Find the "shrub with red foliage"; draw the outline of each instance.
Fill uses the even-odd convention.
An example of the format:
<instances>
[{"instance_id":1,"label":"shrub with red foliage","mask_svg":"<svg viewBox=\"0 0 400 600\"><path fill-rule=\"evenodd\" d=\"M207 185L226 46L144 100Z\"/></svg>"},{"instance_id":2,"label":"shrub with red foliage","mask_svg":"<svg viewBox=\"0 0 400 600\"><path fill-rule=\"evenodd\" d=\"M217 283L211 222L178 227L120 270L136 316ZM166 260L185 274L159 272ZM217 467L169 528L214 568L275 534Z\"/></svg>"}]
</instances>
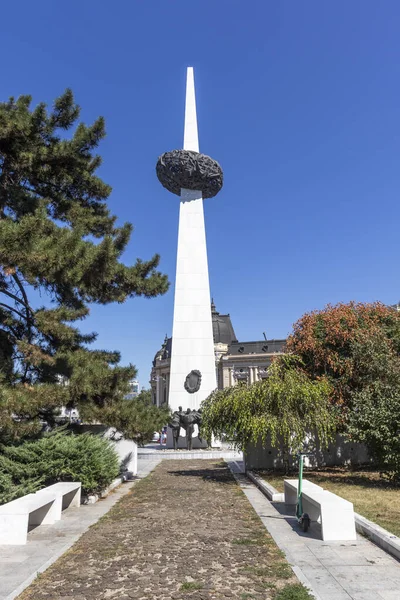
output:
<instances>
[{"instance_id":1,"label":"shrub with red foliage","mask_svg":"<svg viewBox=\"0 0 400 600\"><path fill-rule=\"evenodd\" d=\"M288 338L286 349L302 358L307 372L312 378L327 376L333 387L331 402L344 408L351 406L351 393L360 387L360 375L357 370L354 358L354 343L363 339L363 343L368 343L368 339L384 336L389 342L390 347L394 354L400 355L400 312L380 303L361 303L351 302L347 304L328 305L322 310L315 310L302 316L294 325L293 332Z\"/></svg>"}]
</instances>

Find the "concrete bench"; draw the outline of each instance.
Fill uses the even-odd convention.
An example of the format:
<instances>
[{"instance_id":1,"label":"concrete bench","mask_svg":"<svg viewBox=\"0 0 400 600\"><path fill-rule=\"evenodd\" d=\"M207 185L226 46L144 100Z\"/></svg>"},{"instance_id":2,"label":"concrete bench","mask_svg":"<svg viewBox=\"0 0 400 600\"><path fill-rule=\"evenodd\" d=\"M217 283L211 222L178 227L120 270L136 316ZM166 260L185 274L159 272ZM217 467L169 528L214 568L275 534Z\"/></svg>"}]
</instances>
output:
<instances>
[{"instance_id":1,"label":"concrete bench","mask_svg":"<svg viewBox=\"0 0 400 600\"><path fill-rule=\"evenodd\" d=\"M53 524L56 520L54 512L52 509L56 498L55 494L29 494L8 503L4 505L0 506L0 545L22 545L26 544L29 526L43 524Z\"/></svg>"},{"instance_id":2,"label":"concrete bench","mask_svg":"<svg viewBox=\"0 0 400 600\"><path fill-rule=\"evenodd\" d=\"M292 505L297 505L298 489L298 479L284 479L284 490L285 504ZM307 480L303 480L302 484L302 488L303 494L306 490L309 491L319 492L324 491L322 487Z\"/></svg>"},{"instance_id":3,"label":"concrete bench","mask_svg":"<svg viewBox=\"0 0 400 600\"><path fill-rule=\"evenodd\" d=\"M27 541L27 535L30 527L44 524L50 525L61 519L61 511L68 506L79 506L80 502L81 484L77 482L61 482L22 497L0 506L0 545L24 545Z\"/></svg>"},{"instance_id":4,"label":"concrete bench","mask_svg":"<svg viewBox=\"0 0 400 600\"><path fill-rule=\"evenodd\" d=\"M81 503L81 482L59 482L36 492L36 495L43 495L50 493L55 495L55 500L53 509L56 516L56 520L60 520L62 511L70 507L79 507Z\"/></svg>"},{"instance_id":5,"label":"concrete bench","mask_svg":"<svg viewBox=\"0 0 400 600\"><path fill-rule=\"evenodd\" d=\"M356 540L356 533L354 511L352 503L326 490L318 492L308 490L303 492L302 496L303 500L303 511L309 514L311 521L318 521L321 525L322 539L325 541L333 541Z\"/></svg>"},{"instance_id":6,"label":"concrete bench","mask_svg":"<svg viewBox=\"0 0 400 600\"><path fill-rule=\"evenodd\" d=\"M321 524L322 538L325 541L333 541L356 540L356 534L354 512L353 504L350 502L338 496L307 480L303 480L302 493L302 499L303 511L309 514L311 521L317 522ZM298 480L285 480L285 504L297 504Z\"/></svg>"}]
</instances>

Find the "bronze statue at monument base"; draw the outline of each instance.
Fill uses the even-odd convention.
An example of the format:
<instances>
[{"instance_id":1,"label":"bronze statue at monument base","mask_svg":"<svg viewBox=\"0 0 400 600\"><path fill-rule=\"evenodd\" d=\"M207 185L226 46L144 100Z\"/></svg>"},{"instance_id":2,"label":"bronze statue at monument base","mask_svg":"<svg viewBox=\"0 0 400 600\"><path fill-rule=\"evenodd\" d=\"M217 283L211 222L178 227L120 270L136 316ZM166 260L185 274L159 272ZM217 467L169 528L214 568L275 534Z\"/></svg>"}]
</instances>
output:
<instances>
[{"instance_id":1,"label":"bronze statue at monument base","mask_svg":"<svg viewBox=\"0 0 400 600\"><path fill-rule=\"evenodd\" d=\"M202 420L201 409L197 410L188 408L185 413L180 406L179 409L173 413L171 420L169 424L172 430L174 451L178 449L178 445L180 434L180 429L183 428L186 433L186 440L187 450L192 450L192 439L195 425L198 425L198 438L200 442L203 442L201 435L201 428Z\"/></svg>"}]
</instances>

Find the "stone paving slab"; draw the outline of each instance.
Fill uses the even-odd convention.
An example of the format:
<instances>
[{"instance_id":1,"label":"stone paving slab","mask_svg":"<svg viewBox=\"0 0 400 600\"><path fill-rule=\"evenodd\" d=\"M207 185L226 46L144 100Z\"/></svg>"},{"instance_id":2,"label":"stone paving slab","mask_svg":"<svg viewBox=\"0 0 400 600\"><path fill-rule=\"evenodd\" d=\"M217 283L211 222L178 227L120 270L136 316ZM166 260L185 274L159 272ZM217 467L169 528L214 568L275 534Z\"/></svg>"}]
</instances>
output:
<instances>
[{"instance_id":1,"label":"stone paving slab","mask_svg":"<svg viewBox=\"0 0 400 600\"><path fill-rule=\"evenodd\" d=\"M164 460L196 460L200 459L209 460L213 459L220 460L229 460L233 461L238 460L243 461L243 453L232 448L226 444L222 447L218 449L200 449L189 451L182 449L178 450L168 449L158 444L150 444L146 446L138 449L138 457L142 459L148 459L152 460L156 456Z\"/></svg>"},{"instance_id":2,"label":"stone paving slab","mask_svg":"<svg viewBox=\"0 0 400 600\"><path fill-rule=\"evenodd\" d=\"M283 503L272 503L243 475L243 463L228 463L248 499L277 544L284 553L301 581L309 586L318 600L400 600L400 563L393 557L359 534L355 542L323 542L318 536L319 530L313 525L306 534L299 529L296 518Z\"/></svg>"},{"instance_id":3,"label":"stone paving slab","mask_svg":"<svg viewBox=\"0 0 400 600\"><path fill-rule=\"evenodd\" d=\"M235 599L272 600L276 589L297 581L288 564L244 496L224 462L201 460L162 461L150 475L133 487L132 493L126 495L63 556L23 593L20 600L152 600L160 598L164 600L230 600Z\"/></svg>"},{"instance_id":4,"label":"stone paving slab","mask_svg":"<svg viewBox=\"0 0 400 600\"><path fill-rule=\"evenodd\" d=\"M163 449L158 451L138 453L138 458L153 460L155 455L164 460L197 460L201 459L208 460L242 460L242 454L238 452L226 450L227 451L196 451L194 450L190 451L180 450L176 451L172 450L165 450Z\"/></svg>"},{"instance_id":5,"label":"stone paving slab","mask_svg":"<svg viewBox=\"0 0 400 600\"><path fill-rule=\"evenodd\" d=\"M49 566L69 549L89 527L95 523L113 507L128 492L134 483L126 483L115 490L104 499L92 505L83 505L78 508L71 508L64 512L61 520L52 526L39 526L28 534L28 543L23 546L8 546L0 545L0 600L13 600L36 578L38 574L46 570ZM158 464L159 460L155 459L151 461L138 462L139 478L144 477Z\"/></svg>"}]
</instances>

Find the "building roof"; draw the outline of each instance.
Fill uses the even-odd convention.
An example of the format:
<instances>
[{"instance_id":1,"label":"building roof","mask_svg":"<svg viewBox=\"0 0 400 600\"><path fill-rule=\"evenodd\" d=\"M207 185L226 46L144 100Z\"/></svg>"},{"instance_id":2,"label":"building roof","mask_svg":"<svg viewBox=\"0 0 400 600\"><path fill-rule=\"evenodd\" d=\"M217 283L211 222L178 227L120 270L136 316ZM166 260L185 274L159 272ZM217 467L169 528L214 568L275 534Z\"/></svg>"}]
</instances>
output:
<instances>
[{"instance_id":1,"label":"building roof","mask_svg":"<svg viewBox=\"0 0 400 600\"><path fill-rule=\"evenodd\" d=\"M222 315L216 311L216 309L213 299L211 305L212 320L214 343L221 343L229 345L233 342L236 342L237 340L231 321L230 314Z\"/></svg>"},{"instance_id":2,"label":"building roof","mask_svg":"<svg viewBox=\"0 0 400 600\"><path fill-rule=\"evenodd\" d=\"M248 342L239 342L234 331L230 316L229 314L222 315L217 311L213 299L211 305L214 344L220 343L227 344L229 348L227 352L231 355L243 355L282 352L285 344L287 340L267 340ZM156 354L153 361L153 366L156 366L156 360L164 360L171 357L172 339L166 335L162 347Z\"/></svg>"},{"instance_id":3,"label":"building roof","mask_svg":"<svg viewBox=\"0 0 400 600\"><path fill-rule=\"evenodd\" d=\"M172 337L168 337L166 334L164 341L164 342L160 350L158 351L154 357L153 362L153 366L156 366L156 361L159 360L164 360L171 357L172 339Z\"/></svg>"}]
</instances>

